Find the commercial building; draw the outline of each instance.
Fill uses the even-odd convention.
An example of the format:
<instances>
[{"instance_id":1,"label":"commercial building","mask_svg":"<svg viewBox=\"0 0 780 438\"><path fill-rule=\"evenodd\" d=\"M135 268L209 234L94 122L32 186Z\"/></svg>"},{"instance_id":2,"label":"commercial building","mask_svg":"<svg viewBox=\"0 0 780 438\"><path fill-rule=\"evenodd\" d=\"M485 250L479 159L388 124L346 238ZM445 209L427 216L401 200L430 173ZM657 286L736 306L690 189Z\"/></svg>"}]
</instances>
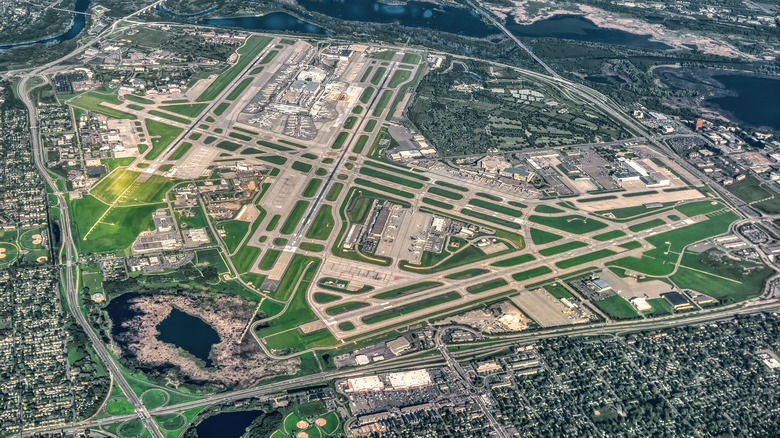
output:
<instances>
[{"instance_id":1,"label":"commercial building","mask_svg":"<svg viewBox=\"0 0 780 438\"><path fill-rule=\"evenodd\" d=\"M371 392L382 391L385 387L385 386L378 376L369 376L367 377L361 377L349 379L347 381L347 387L346 392Z\"/></svg>"},{"instance_id":2,"label":"commercial building","mask_svg":"<svg viewBox=\"0 0 780 438\"><path fill-rule=\"evenodd\" d=\"M400 337L400 338L387 342L387 347L393 354L397 356L410 349L411 349L411 344L405 337Z\"/></svg>"},{"instance_id":3,"label":"commercial building","mask_svg":"<svg viewBox=\"0 0 780 438\"><path fill-rule=\"evenodd\" d=\"M418 370L406 372L392 373L387 375L387 379L392 389L397 390L406 390L420 388L432 385L432 380L430 374L427 370L424 369Z\"/></svg>"},{"instance_id":4,"label":"commercial building","mask_svg":"<svg viewBox=\"0 0 780 438\"><path fill-rule=\"evenodd\" d=\"M680 311L693 309L693 306L689 300L684 296L678 292L671 291L660 295L664 298L669 302L676 311Z\"/></svg>"},{"instance_id":5,"label":"commercial building","mask_svg":"<svg viewBox=\"0 0 780 438\"><path fill-rule=\"evenodd\" d=\"M640 312L644 312L652 310L652 306L648 303L646 299L642 297L634 297L629 300L632 305Z\"/></svg>"}]
</instances>

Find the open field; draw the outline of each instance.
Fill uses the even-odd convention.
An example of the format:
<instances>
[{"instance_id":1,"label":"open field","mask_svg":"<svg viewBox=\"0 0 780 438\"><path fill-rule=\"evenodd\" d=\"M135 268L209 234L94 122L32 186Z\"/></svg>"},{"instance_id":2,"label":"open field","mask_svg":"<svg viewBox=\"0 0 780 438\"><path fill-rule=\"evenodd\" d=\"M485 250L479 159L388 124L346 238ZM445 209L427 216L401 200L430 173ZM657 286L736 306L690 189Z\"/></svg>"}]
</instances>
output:
<instances>
[{"instance_id":1,"label":"open field","mask_svg":"<svg viewBox=\"0 0 780 438\"><path fill-rule=\"evenodd\" d=\"M122 103L116 95L112 95L90 91L75 97L66 102L70 105L117 119L126 119L135 120L136 116L101 104L105 102L118 105Z\"/></svg>"},{"instance_id":2,"label":"open field","mask_svg":"<svg viewBox=\"0 0 780 438\"><path fill-rule=\"evenodd\" d=\"M531 238L534 244L541 245L554 242L559 240L564 237L546 231L534 228L531 228L530 231Z\"/></svg>"},{"instance_id":3,"label":"open field","mask_svg":"<svg viewBox=\"0 0 780 438\"><path fill-rule=\"evenodd\" d=\"M207 104L203 103L187 104L163 105L159 107L159 108L170 112L193 118L198 116L207 108Z\"/></svg>"},{"instance_id":4,"label":"open field","mask_svg":"<svg viewBox=\"0 0 780 438\"><path fill-rule=\"evenodd\" d=\"M607 225L602 222L578 215L572 215L551 217L547 217L535 215L531 215L528 219L532 222L575 234L585 234L605 228Z\"/></svg>"},{"instance_id":5,"label":"open field","mask_svg":"<svg viewBox=\"0 0 780 438\"><path fill-rule=\"evenodd\" d=\"M147 159L152 160L158 157L181 133L183 129L152 120L147 119L145 122L152 144L152 148L146 155Z\"/></svg>"},{"instance_id":6,"label":"open field","mask_svg":"<svg viewBox=\"0 0 780 438\"><path fill-rule=\"evenodd\" d=\"M596 306L612 318L617 319L629 319L638 318L639 316L631 304L622 297L618 295L614 295L614 296L594 302Z\"/></svg>"},{"instance_id":7,"label":"open field","mask_svg":"<svg viewBox=\"0 0 780 438\"><path fill-rule=\"evenodd\" d=\"M328 205L322 205L313 220L312 220L310 228L306 231L306 237L309 238L319 240L327 240L335 226L335 221L332 212L332 206Z\"/></svg>"},{"instance_id":8,"label":"open field","mask_svg":"<svg viewBox=\"0 0 780 438\"><path fill-rule=\"evenodd\" d=\"M462 296L456 292L449 292L444 294L418 301L413 303L392 308L365 316L360 320L366 324L375 324L390 319L403 316L408 314L441 304L456 300Z\"/></svg>"}]
</instances>

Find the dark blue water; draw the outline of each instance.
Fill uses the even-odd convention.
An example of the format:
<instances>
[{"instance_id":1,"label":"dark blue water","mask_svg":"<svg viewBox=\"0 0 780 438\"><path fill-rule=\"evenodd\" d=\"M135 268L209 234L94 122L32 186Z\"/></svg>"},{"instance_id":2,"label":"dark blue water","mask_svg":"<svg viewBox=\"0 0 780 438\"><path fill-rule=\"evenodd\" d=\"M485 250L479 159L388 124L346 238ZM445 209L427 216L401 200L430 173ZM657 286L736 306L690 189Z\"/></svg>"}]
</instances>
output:
<instances>
[{"instance_id":1,"label":"dark blue water","mask_svg":"<svg viewBox=\"0 0 780 438\"><path fill-rule=\"evenodd\" d=\"M541 20L529 25L518 25L512 16L508 17L506 27L514 34L519 37L550 38L556 38L607 44L621 45L627 47L660 50L670 49L668 45L650 40L649 35L640 35L614 29L600 28L582 16L576 15L558 15L547 19Z\"/></svg>"},{"instance_id":2,"label":"dark blue water","mask_svg":"<svg viewBox=\"0 0 780 438\"><path fill-rule=\"evenodd\" d=\"M257 16L226 18L218 18L201 20L199 24L210 26L219 27L241 28L242 29L260 31L281 31L322 35L329 34L328 30L305 21L289 14L282 12L276 12L261 16Z\"/></svg>"},{"instance_id":3,"label":"dark blue water","mask_svg":"<svg viewBox=\"0 0 780 438\"><path fill-rule=\"evenodd\" d=\"M66 32L59 36L51 37L40 40L7 45L0 45L0 50L6 50L23 47L27 47L39 44L45 45L58 44L71 40L80 34L86 25L86 15L83 13L88 10L91 0L76 0L74 11L78 13L73 14L73 17L71 26Z\"/></svg>"},{"instance_id":4,"label":"dark blue water","mask_svg":"<svg viewBox=\"0 0 780 438\"><path fill-rule=\"evenodd\" d=\"M186 351L196 357L204 361L207 367L213 364L209 356L213 345L220 342L219 335L209 324L197 317L188 314L180 310L173 308L172 312L157 326L159 332L158 339L163 342L171 344Z\"/></svg>"},{"instance_id":5,"label":"dark blue water","mask_svg":"<svg viewBox=\"0 0 780 438\"><path fill-rule=\"evenodd\" d=\"M251 411L245 411L222 413L210 417L201 422L196 428L198 436L202 438L220 437L221 438L240 438L244 433L247 427L258 417L263 414L263 410L255 410Z\"/></svg>"},{"instance_id":6,"label":"dark blue water","mask_svg":"<svg viewBox=\"0 0 780 438\"><path fill-rule=\"evenodd\" d=\"M470 9L448 6L416 1L409 1L404 5L389 5L373 0L297 0L297 4L308 10L343 20L379 23L397 23L404 26L419 28L426 28L466 36L480 38L500 33L498 29L482 21L478 14Z\"/></svg>"},{"instance_id":7,"label":"dark blue water","mask_svg":"<svg viewBox=\"0 0 780 438\"><path fill-rule=\"evenodd\" d=\"M780 131L780 77L773 78L750 75L732 74L725 75L714 75L713 79L721 83L731 92L730 96L715 97L707 100L727 112L732 114L739 120L756 127L768 127Z\"/></svg>"}]
</instances>

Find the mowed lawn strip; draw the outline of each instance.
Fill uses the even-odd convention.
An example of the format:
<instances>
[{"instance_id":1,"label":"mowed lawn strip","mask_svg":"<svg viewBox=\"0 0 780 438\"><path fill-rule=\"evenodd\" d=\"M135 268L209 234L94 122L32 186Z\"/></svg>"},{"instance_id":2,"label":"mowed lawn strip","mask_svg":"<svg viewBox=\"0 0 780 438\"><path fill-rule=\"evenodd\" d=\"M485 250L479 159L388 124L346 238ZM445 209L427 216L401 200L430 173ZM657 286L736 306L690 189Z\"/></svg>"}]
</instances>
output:
<instances>
[{"instance_id":1,"label":"mowed lawn strip","mask_svg":"<svg viewBox=\"0 0 780 438\"><path fill-rule=\"evenodd\" d=\"M393 183L405 186L414 189L421 189L423 186L423 184L418 182L403 178L399 176L381 172L372 168L361 167L359 171L360 174L384 180Z\"/></svg>"},{"instance_id":2,"label":"mowed lawn strip","mask_svg":"<svg viewBox=\"0 0 780 438\"><path fill-rule=\"evenodd\" d=\"M322 205L320 209L312 221L311 225L305 234L307 238L318 240L327 240L335 226L335 220L333 217L331 205Z\"/></svg>"},{"instance_id":3,"label":"mowed lawn strip","mask_svg":"<svg viewBox=\"0 0 780 438\"><path fill-rule=\"evenodd\" d=\"M467 202L471 205L479 207L490 210L494 212L506 215L517 218L521 217L524 213L522 211L512 208L480 199L472 199Z\"/></svg>"},{"instance_id":4,"label":"mowed lawn strip","mask_svg":"<svg viewBox=\"0 0 780 438\"><path fill-rule=\"evenodd\" d=\"M281 234L288 235L292 233L300 222L310 202L306 201L300 200L295 205L293 209L285 222L280 230Z\"/></svg>"},{"instance_id":5,"label":"mowed lawn strip","mask_svg":"<svg viewBox=\"0 0 780 438\"><path fill-rule=\"evenodd\" d=\"M552 217L547 217L535 215L531 215L528 219L532 222L575 234L584 234L602 229L608 226L605 223L589 218L577 215L572 215ZM538 206L536 211L539 211L539 207L546 207L544 206Z\"/></svg>"},{"instance_id":6,"label":"mowed lawn strip","mask_svg":"<svg viewBox=\"0 0 780 438\"><path fill-rule=\"evenodd\" d=\"M255 35L251 35L245 42L236 52L239 56L236 63L218 76L197 99L198 102L204 102L213 100L228 86L232 83L239 74L255 60L260 53L272 40L272 38Z\"/></svg>"},{"instance_id":7,"label":"mowed lawn strip","mask_svg":"<svg viewBox=\"0 0 780 438\"><path fill-rule=\"evenodd\" d=\"M366 159L364 164L368 166L373 167L400 174L406 177L413 178L423 181L429 181L430 179L425 176L411 171L398 165L389 165L381 163L372 159Z\"/></svg>"},{"instance_id":8,"label":"mowed lawn strip","mask_svg":"<svg viewBox=\"0 0 780 438\"><path fill-rule=\"evenodd\" d=\"M444 294L436 296L423 300L389 309L363 317L361 321L367 324L375 324L390 319L403 316L412 313L423 310L427 308L453 301L458 299L462 296L456 292L449 292Z\"/></svg>"},{"instance_id":9,"label":"mowed lawn strip","mask_svg":"<svg viewBox=\"0 0 780 438\"><path fill-rule=\"evenodd\" d=\"M434 288L442 285L442 283L434 281L426 281L383 292L373 296L373 298L380 299L390 299L397 298L401 296Z\"/></svg>"},{"instance_id":10,"label":"mowed lawn strip","mask_svg":"<svg viewBox=\"0 0 780 438\"><path fill-rule=\"evenodd\" d=\"M183 130L180 128L152 120L147 119L145 122L152 144L152 149L146 154L145 158L149 160L155 159L180 135Z\"/></svg>"}]
</instances>

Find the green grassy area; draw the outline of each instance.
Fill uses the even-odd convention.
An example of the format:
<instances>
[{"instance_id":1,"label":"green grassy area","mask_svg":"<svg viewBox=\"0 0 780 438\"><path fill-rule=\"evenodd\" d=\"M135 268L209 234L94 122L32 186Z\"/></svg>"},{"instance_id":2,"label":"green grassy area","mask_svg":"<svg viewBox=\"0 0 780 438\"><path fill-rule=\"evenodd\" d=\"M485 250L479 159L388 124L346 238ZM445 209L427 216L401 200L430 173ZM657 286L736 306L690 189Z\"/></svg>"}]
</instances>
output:
<instances>
[{"instance_id":1,"label":"green grassy area","mask_svg":"<svg viewBox=\"0 0 780 438\"><path fill-rule=\"evenodd\" d=\"M342 298L340 296L324 292L317 292L313 294L313 298L316 303L325 304L337 301Z\"/></svg>"},{"instance_id":2,"label":"green grassy area","mask_svg":"<svg viewBox=\"0 0 780 438\"><path fill-rule=\"evenodd\" d=\"M240 97L241 95L252 82L254 78L250 77L246 77L230 92L226 98L226 100L233 101Z\"/></svg>"},{"instance_id":3,"label":"green grassy area","mask_svg":"<svg viewBox=\"0 0 780 438\"><path fill-rule=\"evenodd\" d=\"M208 105L204 103L196 103L194 104L187 104L165 105L158 107L161 109L188 117L193 118L198 116L205 110Z\"/></svg>"},{"instance_id":4,"label":"green grassy area","mask_svg":"<svg viewBox=\"0 0 780 438\"><path fill-rule=\"evenodd\" d=\"M387 70L385 67L377 67L371 79L371 83L374 85L378 85L382 80L385 77Z\"/></svg>"},{"instance_id":5,"label":"green grassy area","mask_svg":"<svg viewBox=\"0 0 780 438\"><path fill-rule=\"evenodd\" d=\"M310 180L306 187L305 186L304 190L301 196L309 198L314 197L317 193L322 183L321 179L314 178Z\"/></svg>"},{"instance_id":6,"label":"green grassy area","mask_svg":"<svg viewBox=\"0 0 780 438\"><path fill-rule=\"evenodd\" d=\"M386 90L382 92L372 114L375 118L376 117L380 116L387 106L388 103L390 102L394 92L390 90Z\"/></svg>"},{"instance_id":7,"label":"green grassy area","mask_svg":"<svg viewBox=\"0 0 780 438\"><path fill-rule=\"evenodd\" d=\"M304 173L306 173L310 172L313 166L311 164L299 161L295 161L291 166L294 170Z\"/></svg>"},{"instance_id":8,"label":"green grassy area","mask_svg":"<svg viewBox=\"0 0 780 438\"><path fill-rule=\"evenodd\" d=\"M310 202L301 200L296 203L287 219L280 230L281 234L288 235L293 232L300 222L305 212L309 205Z\"/></svg>"},{"instance_id":9,"label":"green grassy area","mask_svg":"<svg viewBox=\"0 0 780 438\"><path fill-rule=\"evenodd\" d=\"M372 168L366 167L361 167L359 171L360 174L380 179L389 182L401 185L414 189L421 189L423 186L423 184L412 180L403 178L397 175L392 175Z\"/></svg>"},{"instance_id":10,"label":"green grassy area","mask_svg":"<svg viewBox=\"0 0 780 438\"><path fill-rule=\"evenodd\" d=\"M360 97L360 101L364 104L368 104L373 94L376 90L372 87L366 87L362 93Z\"/></svg>"},{"instance_id":11,"label":"green grassy area","mask_svg":"<svg viewBox=\"0 0 780 438\"><path fill-rule=\"evenodd\" d=\"M488 222L506 227L511 229L518 230L521 228L520 224L510 221L502 219L486 214L474 210L463 208L460 212L465 215L469 216Z\"/></svg>"},{"instance_id":12,"label":"green grassy area","mask_svg":"<svg viewBox=\"0 0 780 438\"><path fill-rule=\"evenodd\" d=\"M521 217L524 213L522 211L499 204L487 201L480 199L475 198L468 201L468 204L479 207L498 213L506 215L517 218Z\"/></svg>"},{"instance_id":13,"label":"green grassy area","mask_svg":"<svg viewBox=\"0 0 780 438\"><path fill-rule=\"evenodd\" d=\"M418 54L412 53L404 53L401 63L414 64L418 64L422 61L422 56Z\"/></svg>"},{"instance_id":14,"label":"green grassy area","mask_svg":"<svg viewBox=\"0 0 780 438\"><path fill-rule=\"evenodd\" d=\"M91 189L90 194L96 198L108 204L110 204L118 200L120 196L128 190L141 173L120 168L112 172L106 176L96 185Z\"/></svg>"},{"instance_id":15,"label":"green grassy area","mask_svg":"<svg viewBox=\"0 0 780 438\"><path fill-rule=\"evenodd\" d=\"M618 230L613 230L608 232L594 236L593 235L593 239L599 241L608 241L622 237L626 235L624 231Z\"/></svg>"},{"instance_id":16,"label":"green grassy area","mask_svg":"<svg viewBox=\"0 0 780 438\"><path fill-rule=\"evenodd\" d=\"M344 186L344 184L340 183L334 183L326 195L325 199L328 201L336 201Z\"/></svg>"},{"instance_id":17,"label":"green grassy area","mask_svg":"<svg viewBox=\"0 0 780 438\"><path fill-rule=\"evenodd\" d=\"M272 249L267 251L260 261L259 266L260 269L266 271L273 269L275 265L281 254L281 251Z\"/></svg>"},{"instance_id":18,"label":"green grassy area","mask_svg":"<svg viewBox=\"0 0 780 438\"><path fill-rule=\"evenodd\" d=\"M92 222L83 223L84 233L79 232L78 241L82 253L92 253L119 250L129 247L142 231L154 229L154 222L152 218L152 213L159 208L165 208L166 204L151 204L133 207L116 207L110 210L92 230L88 237L85 232L90 229L99 216L91 216ZM79 200L73 200L71 212L86 205ZM76 222L80 231L83 225ZM78 220L75 214L74 219Z\"/></svg>"},{"instance_id":19,"label":"green grassy area","mask_svg":"<svg viewBox=\"0 0 780 438\"><path fill-rule=\"evenodd\" d=\"M675 202L669 202L667 203L663 203L663 207L650 209L642 205L620 208L609 210L604 210L595 212L600 215L611 214L617 219L626 219L649 214L657 213L669 209L669 207L675 204Z\"/></svg>"},{"instance_id":20,"label":"green grassy area","mask_svg":"<svg viewBox=\"0 0 780 438\"><path fill-rule=\"evenodd\" d=\"M168 112L153 110L147 111L151 115L159 117L176 122L182 124L190 124L191 120L171 114L167 113Z\"/></svg>"},{"instance_id":21,"label":"green grassy area","mask_svg":"<svg viewBox=\"0 0 780 438\"><path fill-rule=\"evenodd\" d=\"M309 238L319 240L327 240L335 226L335 220L332 213L332 206L328 205L322 205L313 220L311 225L306 233L306 237Z\"/></svg>"},{"instance_id":22,"label":"green grassy area","mask_svg":"<svg viewBox=\"0 0 780 438\"><path fill-rule=\"evenodd\" d=\"M639 316L632 305L622 297L618 295L614 295L614 296L594 302L595 305L613 319L630 319L639 318Z\"/></svg>"},{"instance_id":23,"label":"green grassy area","mask_svg":"<svg viewBox=\"0 0 780 438\"><path fill-rule=\"evenodd\" d=\"M780 202L776 199L775 192L762 186L760 181L755 177L751 175L742 181L736 182L730 186L726 186L727 190L759 210L767 214L780 214Z\"/></svg>"},{"instance_id":24,"label":"green grassy area","mask_svg":"<svg viewBox=\"0 0 780 438\"><path fill-rule=\"evenodd\" d=\"M529 254L523 254L518 256L503 260L492 263L491 266L500 267L508 267L515 266L526 263L532 261L536 259L533 255Z\"/></svg>"},{"instance_id":25,"label":"green grassy area","mask_svg":"<svg viewBox=\"0 0 780 438\"><path fill-rule=\"evenodd\" d=\"M653 219L648 221L642 222L628 227L630 231L634 232L638 232L658 227L666 224L666 222L661 219Z\"/></svg>"},{"instance_id":26,"label":"green grassy area","mask_svg":"<svg viewBox=\"0 0 780 438\"><path fill-rule=\"evenodd\" d=\"M595 251L590 253L575 257L560 261L555 264L558 267L562 269L566 269L586 263L616 254L615 252L607 249L601 249L603 250Z\"/></svg>"},{"instance_id":27,"label":"green grassy area","mask_svg":"<svg viewBox=\"0 0 780 438\"><path fill-rule=\"evenodd\" d=\"M657 298L653 299L648 299L647 302L652 308L652 310L645 312L645 314L655 316L659 316L672 314L673 310L671 306L667 300L663 298Z\"/></svg>"},{"instance_id":28,"label":"green grassy area","mask_svg":"<svg viewBox=\"0 0 780 438\"><path fill-rule=\"evenodd\" d=\"M646 241L655 247L652 251L646 251L640 259L633 257L627 257L614 261L609 265L620 267L653 276L664 276L672 273L680 253L687 245L727 232L730 226L738 217L734 212L717 212L707 216L708 220L659 234L647 237Z\"/></svg>"},{"instance_id":29,"label":"green grassy area","mask_svg":"<svg viewBox=\"0 0 780 438\"><path fill-rule=\"evenodd\" d=\"M244 245L238 249L238 250L231 258L232 261L237 271L237 274L243 274L249 271L257 258L260 254L260 249L249 245Z\"/></svg>"},{"instance_id":30,"label":"green grassy area","mask_svg":"<svg viewBox=\"0 0 780 438\"><path fill-rule=\"evenodd\" d=\"M689 217L712 213L716 211L724 209L726 206L718 201L711 201L708 200L704 201L700 201L683 204L675 207L676 210Z\"/></svg>"},{"instance_id":31,"label":"green grassy area","mask_svg":"<svg viewBox=\"0 0 780 438\"><path fill-rule=\"evenodd\" d=\"M355 178L354 180L355 184L363 186L369 188L377 190L408 199L414 199L414 194L398 189L390 187L368 180L361 178Z\"/></svg>"},{"instance_id":32,"label":"green grassy area","mask_svg":"<svg viewBox=\"0 0 780 438\"><path fill-rule=\"evenodd\" d=\"M564 237L546 231L534 228L531 228L530 231L531 238L534 244L541 245L554 242L559 240Z\"/></svg>"},{"instance_id":33,"label":"green grassy area","mask_svg":"<svg viewBox=\"0 0 780 438\"><path fill-rule=\"evenodd\" d=\"M272 217L266 227L266 231L274 231L280 221L281 217L282 216L277 214Z\"/></svg>"},{"instance_id":34,"label":"green grassy area","mask_svg":"<svg viewBox=\"0 0 780 438\"><path fill-rule=\"evenodd\" d=\"M137 95L131 94L126 94L122 96L126 100L134 102L140 104L147 105L154 104L155 102Z\"/></svg>"},{"instance_id":35,"label":"green grassy area","mask_svg":"<svg viewBox=\"0 0 780 438\"><path fill-rule=\"evenodd\" d=\"M366 135L361 135L358 139L354 148L353 147L353 152L356 154L361 154L367 142L369 137Z\"/></svg>"},{"instance_id":36,"label":"green grassy area","mask_svg":"<svg viewBox=\"0 0 780 438\"><path fill-rule=\"evenodd\" d=\"M548 217L535 215L531 215L528 219L532 222L575 234L585 234L605 228L607 226L605 223L578 215L572 215L553 217Z\"/></svg>"},{"instance_id":37,"label":"green grassy area","mask_svg":"<svg viewBox=\"0 0 780 438\"><path fill-rule=\"evenodd\" d=\"M467 292L471 294L477 294L496 289L508 285L507 281L501 278L496 279L492 280L482 283L476 285L470 286L466 288Z\"/></svg>"},{"instance_id":38,"label":"green grassy area","mask_svg":"<svg viewBox=\"0 0 780 438\"><path fill-rule=\"evenodd\" d=\"M209 249L196 251L195 265L203 264L207 264L217 269L217 272L221 274L229 272L227 265L221 253L218 249L213 248Z\"/></svg>"},{"instance_id":39,"label":"green grassy area","mask_svg":"<svg viewBox=\"0 0 780 438\"><path fill-rule=\"evenodd\" d=\"M226 231L222 239L229 252L232 253L237 249L249 230L250 223L244 221L232 220L228 220L219 223L216 228Z\"/></svg>"},{"instance_id":40,"label":"green grassy area","mask_svg":"<svg viewBox=\"0 0 780 438\"><path fill-rule=\"evenodd\" d=\"M392 299L437 287L442 285L442 283L434 281L425 281L398 288L375 295L373 298L378 299Z\"/></svg>"},{"instance_id":41,"label":"green grassy area","mask_svg":"<svg viewBox=\"0 0 780 438\"><path fill-rule=\"evenodd\" d=\"M429 298L405 305L403 305L362 317L361 321L366 324L374 324L391 319L396 318L431 307L453 301L458 299L462 296L456 292L450 292Z\"/></svg>"},{"instance_id":42,"label":"green grassy area","mask_svg":"<svg viewBox=\"0 0 780 438\"><path fill-rule=\"evenodd\" d=\"M388 86L390 88L395 88L399 85L409 80L411 76L411 72L406 70L396 70L390 80Z\"/></svg>"},{"instance_id":43,"label":"green grassy area","mask_svg":"<svg viewBox=\"0 0 780 438\"><path fill-rule=\"evenodd\" d=\"M219 75L197 99L198 102L204 102L213 100L219 96L229 84L233 83L240 73L250 65L257 57L260 53L272 40L272 38L255 35L251 35L241 47L237 51L239 58L237 62Z\"/></svg>"},{"instance_id":44,"label":"green grassy area","mask_svg":"<svg viewBox=\"0 0 780 438\"><path fill-rule=\"evenodd\" d=\"M365 302L361 301L351 301L329 307L325 309L326 314L333 316L338 315L370 306L370 303Z\"/></svg>"},{"instance_id":45,"label":"green grassy area","mask_svg":"<svg viewBox=\"0 0 780 438\"><path fill-rule=\"evenodd\" d=\"M565 298L573 298L573 296L566 287L558 283L549 284L544 286L544 289L556 298L558 299Z\"/></svg>"},{"instance_id":46,"label":"green grassy area","mask_svg":"<svg viewBox=\"0 0 780 438\"><path fill-rule=\"evenodd\" d=\"M683 255L678 271L670 278L677 286L683 289L689 289L709 295L726 303L738 302L758 296L762 292L764 284L773 273L772 269L760 263L751 261L733 260L718 250L713 249L700 254L686 251Z\"/></svg>"},{"instance_id":47,"label":"green grassy area","mask_svg":"<svg viewBox=\"0 0 780 438\"><path fill-rule=\"evenodd\" d=\"M272 50L262 58L264 59L260 60L260 64L267 64L274 60L277 55L278 55L279 51L277 50Z\"/></svg>"},{"instance_id":48,"label":"green grassy area","mask_svg":"<svg viewBox=\"0 0 780 438\"><path fill-rule=\"evenodd\" d=\"M523 281L527 280L543 275L551 273L552 271L551 269L545 266L539 266L541 267L534 268L514 274L513 273L512 278L516 281Z\"/></svg>"},{"instance_id":49,"label":"green grassy area","mask_svg":"<svg viewBox=\"0 0 780 438\"><path fill-rule=\"evenodd\" d=\"M462 265L479 261L505 254L512 250L503 251L493 254L487 255L475 246L468 246L461 249L457 252L447 257L437 265L430 267L425 267L426 256L427 252L423 253L423 267L410 264L403 260L398 266L403 270L424 274L430 274L458 267Z\"/></svg>"},{"instance_id":50,"label":"green grassy area","mask_svg":"<svg viewBox=\"0 0 780 438\"><path fill-rule=\"evenodd\" d=\"M450 279L465 279L472 278L477 276L486 274L492 272L488 269L476 268L471 268L473 269L468 269L464 271L458 272L452 274L448 274L445 278Z\"/></svg>"},{"instance_id":51,"label":"green grassy area","mask_svg":"<svg viewBox=\"0 0 780 438\"><path fill-rule=\"evenodd\" d=\"M190 149L192 147L192 143L184 142L171 154L170 159L175 160L181 159Z\"/></svg>"},{"instance_id":52,"label":"green grassy area","mask_svg":"<svg viewBox=\"0 0 780 438\"><path fill-rule=\"evenodd\" d=\"M405 167L394 163L392 165L388 164L384 164L380 162L373 159L367 159L364 163L366 166L373 167L394 173L396 173L409 178L416 179L422 181L429 181L430 178L415 172L409 170Z\"/></svg>"},{"instance_id":53,"label":"green grassy area","mask_svg":"<svg viewBox=\"0 0 780 438\"><path fill-rule=\"evenodd\" d=\"M431 198L425 197L423 197L422 200L423 203L434 206L435 207L447 210L451 210L455 208L453 205L449 203L436 200Z\"/></svg>"},{"instance_id":54,"label":"green grassy area","mask_svg":"<svg viewBox=\"0 0 780 438\"><path fill-rule=\"evenodd\" d=\"M117 95L100 93L95 91L90 91L66 101L69 105L93 112L101 114L111 118L135 120L137 116L125 112L102 105L103 102L118 105L122 104Z\"/></svg>"},{"instance_id":55,"label":"green grassy area","mask_svg":"<svg viewBox=\"0 0 780 438\"><path fill-rule=\"evenodd\" d=\"M443 181L435 181L435 184L444 187L461 192L468 192L468 189L464 187L456 185ZM459 198L457 199L463 199L461 198L463 197Z\"/></svg>"},{"instance_id":56,"label":"green grassy area","mask_svg":"<svg viewBox=\"0 0 780 438\"><path fill-rule=\"evenodd\" d=\"M459 200L463 199L463 195L447 190L436 187L430 187L428 190L429 193L445 197L446 198L454 200ZM442 182L437 182L438 184Z\"/></svg>"},{"instance_id":57,"label":"green grassy area","mask_svg":"<svg viewBox=\"0 0 780 438\"><path fill-rule=\"evenodd\" d=\"M285 164L287 160L287 158L280 156L262 156L258 158L260 159L260 160L268 162L272 164L278 165L280 166Z\"/></svg>"},{"instance_id":58,"label":"green grassy area","mask_svg":"<svg viewBox=\"0 0 780 438\"><path fill-rule=\"evenodd\" d=\"M371 54L371 58L376 59L383 60L387 61L392 60L396 52L395 50L385 50L376 53L372 55Z\"/></svg>"},{"instance_id":59,"label":"green grassy area","mask_svg":"<svg viewBox=\"0 0 780 438\"><path fill-rule=\"evenodd\" d=\"M152 142L152 149L146 154L145 158L149 160L153 160L156 158L180 135L183 130L180 128L176 127L152 120L148 119L145 122L147 130Z\"/></svg>"},{"instance_id":60,"label":"green grassy area","mask_svg":"<svg viewBox=\"0 0 780 438\"><path fill-rule=\"evenodd\" d=\"M551 214L562 213L565 211L558 208L542 204L544 205L539 205L533 210L536 212L544 214Z\"/></svg>"}]
</instances>

